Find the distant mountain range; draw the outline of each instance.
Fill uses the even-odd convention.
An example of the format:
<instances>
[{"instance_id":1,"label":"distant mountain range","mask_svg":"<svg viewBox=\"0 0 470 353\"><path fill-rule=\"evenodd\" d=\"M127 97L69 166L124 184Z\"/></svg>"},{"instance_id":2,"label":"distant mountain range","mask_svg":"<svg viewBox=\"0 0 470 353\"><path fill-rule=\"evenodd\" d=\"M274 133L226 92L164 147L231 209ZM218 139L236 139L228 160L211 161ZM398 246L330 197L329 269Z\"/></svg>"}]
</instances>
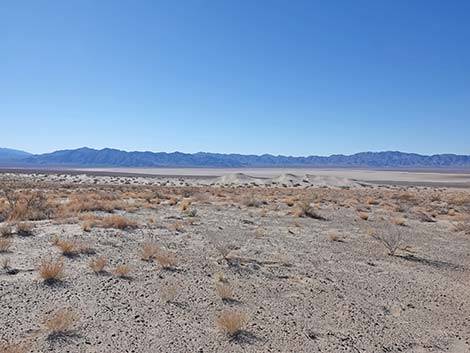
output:
<instances>
[{"instance_id":1,"label":"distant mountain range","mask_svg":"<svg viewBox=\"0 0 470 353\"><path fill-rule=\"evenodd\" d=\"M470 155L441 154L429 156L395 151L377 152L364 152L351 155L312 156L304 157L276 156L267 154L259 155L225 154L199 152L192 154L177 152L170 153L160 152L129 152L113 149L107 149L98 150L84 147L72 150L62 150L44 154L32 154L22 151L0 148L0 166L7 167L57 167L61 168L72 167L227 167L329 167L386 168L470 168Z\"/></svg>"}]
</instances>

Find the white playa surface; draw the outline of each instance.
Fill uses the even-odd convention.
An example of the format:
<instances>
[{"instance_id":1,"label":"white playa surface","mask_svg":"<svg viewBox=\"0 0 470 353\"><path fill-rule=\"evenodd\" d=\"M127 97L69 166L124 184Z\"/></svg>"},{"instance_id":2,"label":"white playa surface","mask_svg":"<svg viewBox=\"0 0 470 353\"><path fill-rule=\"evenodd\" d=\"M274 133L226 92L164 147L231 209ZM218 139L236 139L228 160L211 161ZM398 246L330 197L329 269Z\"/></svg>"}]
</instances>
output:
<instances>
[{"instance_id":1,"label":"white playa surface","mask_svg":"<svg viewBox=\"0 0 470 353\"><path fill-rule=\"evenodd\" d=\"M456 172L448 171L408 171L386 170L350 169L342 169L292 168L88 168L86 169L76 169L86 172L128 173L161 176L186 176L203 177L207 176L216 177L227 177L223 179L230 179L237 174L243 174L244 176L256 178L280 178L285 179L287 175L292 175L293 178L302 178L306 176L310 179L315 179L319 180L323 177L330 177L360 181L370 182L399 183L431 183L470 184L470 171L460 171Z\"/></svg>"}]
</instances>

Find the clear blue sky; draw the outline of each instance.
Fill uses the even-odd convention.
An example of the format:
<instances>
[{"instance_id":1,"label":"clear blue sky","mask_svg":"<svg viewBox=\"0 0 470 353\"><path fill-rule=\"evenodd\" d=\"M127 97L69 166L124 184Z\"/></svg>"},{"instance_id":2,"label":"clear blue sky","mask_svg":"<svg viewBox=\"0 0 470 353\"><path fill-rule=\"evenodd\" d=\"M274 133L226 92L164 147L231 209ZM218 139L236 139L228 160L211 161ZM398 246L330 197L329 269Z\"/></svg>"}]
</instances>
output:
<instances>
[{"instance_id":1,"label":"clear blue sky","mask_svg":"<svg viewBox=\"0 0 470 353\"><path fill-rule=\"evenodd\" d=\"M138 0L40 0L0 0L0 98L1 146L22 149L37 153L84 146L156 151L264 153L295 155L350 153L361 151L398 150L428 154L445 152L470 154L470 1L418 0L264 0Z\"/></svg>"}]
</instances>

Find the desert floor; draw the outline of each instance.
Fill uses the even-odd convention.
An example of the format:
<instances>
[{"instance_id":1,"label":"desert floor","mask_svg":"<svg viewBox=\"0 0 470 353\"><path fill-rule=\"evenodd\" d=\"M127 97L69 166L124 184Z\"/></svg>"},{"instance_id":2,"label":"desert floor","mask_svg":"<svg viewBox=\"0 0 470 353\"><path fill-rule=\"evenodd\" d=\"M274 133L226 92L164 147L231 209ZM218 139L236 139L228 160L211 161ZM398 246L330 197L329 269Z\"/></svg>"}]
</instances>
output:
<instances>
[{"instance_id":1,"label":"desert floor","mask_svg":"<svg viewBox=\"0 0 470 353\"><path fill-rule=\"evenodd\" d=\"M168 177L3 173L0 178L0 352L420 352L470 352L470 189L440 186L379 185L345 175L311 174L300 176L291 174L281 175L226 174L210 179L188 176Z\"/></svg>"}]
</instances>

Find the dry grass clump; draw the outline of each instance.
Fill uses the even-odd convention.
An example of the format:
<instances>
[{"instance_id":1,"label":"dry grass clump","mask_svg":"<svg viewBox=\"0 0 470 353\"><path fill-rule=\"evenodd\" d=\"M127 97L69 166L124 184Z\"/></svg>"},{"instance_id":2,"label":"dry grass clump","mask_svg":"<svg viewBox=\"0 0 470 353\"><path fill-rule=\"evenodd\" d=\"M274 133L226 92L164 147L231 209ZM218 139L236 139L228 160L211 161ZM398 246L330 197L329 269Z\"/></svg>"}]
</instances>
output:
<instances>
[{"instance_id":1,"label":"dry grass clump","mask_svg":"<svg viewBox=\"0 0 470 353\"><path fill-rule=\"evenodd\" d=\"M216 319L216 323L220 329L230 336L235 337L240 334L247 323L248 322L248 318L247 314L241 311L235 310L223 310Z\"/></svg>"},{"instance_id":2,"label":"dry grass clump","mask_svg":"<svg viewBox=\"0 0 470 353\"><path fill-rule=\"evenodd\" d=\"M131 270L130 266L126 264L120 264L114 269L113 273L117 276L121 278L129 278L129 273L130 275Z\"/></svg>"},{"instance_id":3,"label":"dry grass clump","mask_svg":"<svg viewBox=\"0 0 470 353\"><path fill-rule=\"evenodd\" d=\"M12 243L13 242L11 238L1 237L0 240L0 253L4 252L8 252L10 250Z\"/></svg>"},{"instance_id":4,"label":"dry grass clump","mask_svg":"<svg viewBox=\"0 0 470 353\"><path fill-rule=\"evenodd\" d=\"M470 235L470 220L466 220L466 221L459 223L455 226L455 228L457 232L462 232L466 234Z\"/></svg>"},{"instance_id":5,"label":"dry grass clump","mask_svg":"<svg viewBox=\"0 0 470 353\"><path fill-rule=\"evenodd\" d=\"M12 234L14 233L12 225L8 224L3 224L5 225L0 226L0 236L4 236L3 237L14 235Z\"/></svg>"},{"instance_id":6,"label":"dry grass clump","mask_svg":"<svg viewBox=\"0 0 470 353\"><path fill-rule=\"evenodd\" d=\"M64 256L75 256L81 254L89 254L93 253L93 250L88 244L74 240L62 240L56 239L55 238L54 243L61 251Z\"/></svg>"},{"instance_id":7,"label":"dry grass clump","mask_svg":"<svg viewBox=\"0 0 470 353\"><path fill-rule=\"evenodd\" d=\"M30 223L26 222L22 222L17 225L17 234L21 236L29 236L33 234L32 230L33 228L33 227Z\"/></svg>"},{"instance_id":8,"label":"dry grass clump","mask_svg":"<svg viewBox=\"0 0 470 353\"><path fill-rule=\"evenodd\" d=\"M187 211L192 203L192 200L185 200L181 202L180 206L180 210L183 212Z\"/></svg>"},{"instance_id":9,"label":"dry grass clump","mask_svg":"<svg viewBox=\"0 0 470 353\"><path fill-rule=\"evenodd\" d=\"M137 223L125 217L118 215L112 215L102 219L101 224L102 227L107 228L112 228L124 230L127 229L132 229L137 228Z\"/></svg>"},{"instance_id":10,"label":"dry grass clump","mask_svg":"<svg viewBox=\"0 0 470 353\"><path fill-rule=\"evenodd\" d=\"M223 272L220 271L215 274L215 282L218 283L226 283L228 282Z\"/></svg>"},{"instance_id":11,"label":"dry grass clump","mask_svg":"<svg viewBox=\"0 0 470 353\"><path fill-rule=\"evenodd\" d=\"M370 198L367 200L367 204L370 205L378 205L381 203L377 200L372 198Z\"/></svg>"},{"instance_id":12,"label":"dry grass clump","mask_svg":"<svg viewBox=\"0 0 470 353\"><path fill-rule=\"evenodd\" d=\"M62 259L56 260L44 260L40 265L38 269L39 275L45 283L50 283L61 280L63 276L64 268L64 263Z\"/></svg>"},{"instance_id":13,"label":"dry grass clump","mask_svg":"<svg viewBox=\"0 0 470 353\"><path fill-rule=\"evenodd\" d=\"M6 258L2 259L1 265L0 267L5 270L9 270L10 268L10 258Z\"/></svg>"},{"instance_id":14,"label":"dry grass clump","mask_svg":"<svg viewBox=\"0 0 470 353\"><path fill-rule=\"evenodd\" d=\"M177 259L175 253L165 250L161 249L157 251L157 252L154 256L155 259L160 265L163 269L172 269L176 267L177 263Z\"/></svg>"},{"instance_id":15,"label":"dry grass clump","mask_svg":"<svg viewBox=\"0 0 470 353\"><path fill-rule=\"evenodd\" d=\"M215 284L215 290L217 294L222 300L227 301L233 300L234 296L233 293L233 289L231 285L227 283L220 282Z\"/></svg>"},{"instance_id":16,"label":"dry grass clump","mask_svg":"<svg viewBox=\"0 0 470 353\"><path fill-rule=\"evenodd\" d=\"M329 240L333 242L343 242L343 241L342 237L337 234L339 233L334 232L330 232L328 238L329 236Z\"/></svg>"},{"instance_id":17,"label":"dry grass clump","mask_svg":"<svg viewBox=\"0 0 470 353\"><path fill-rule=\"evenodd\" d=\"M108 262L107 258L103 256L100 257L91 259L89 263L89 267L91 268L93 272L97 274L105 272L104 269L106 266Z\"/></svg>"},{"instance_id":18,"label":"dry grass clump","mask_svg":"<svg viewBox=\"0 0 470 353\"><path fill-rule=\"evenodd\" d=\"M168 205L173 206L174 206L178 203L178 199L174 197L170 198L168 201Z\"/></svg>"},{"instance_id":19,"label":"dry grass clump","mask_svg":"<svg viewBox=\"0 0 470 353\"><path fill-rule=\"evenodd\" d=\"M16 342L3 342L5 343L0 343L0 353L25 353L30 352L30 344L26 343Z\"/></svg>"},{"instance_id":20,"label":"dry grass clump","mask_svg":"<svg viewBox=\"0 0 470 353\"><path fill-rule=\"evenodd\" d=\"M393 224L400 226L405 226L406 224L406 223L405 219L401 218L394 218L393 220Z\"/></svg>"},{"instance_id":21,"label":"dry grass clump","mask_svg":"<svg viewBox=\"0 0 470 353\"><path fill-rule=\"evenodd\" d=\"M369 219L369 215L366 213L360 213L359 216L360 219L365 220L365 221Z\"/></svg>"},{"instance_id":22,"label":"dry grass clump","mask_svg":"<svg viewBox=\"0 0 470 353\"><path fill-rule=\"evenodd\" d=\"M71 333L75 324L78 319L78 315L70 308L65 308L58 311L52 315L44 321L44 326L50 337L55 337L67 335Z\"/></svg>"},{"instance_id":23,"label":"dry grass clump","mask_svg":"<svg viewBox=\"0 0 470 353\"><path fill-rule=\"evenodd\" d=\"M303 202L298 203L292 213L295 217L308 217L316 219L325 219L320 215L316 212L316 211L311 205L311 203L307 201L303 201Z\"/></svg>"},{"instance_id":24,"label":"dry grass clump","mask_svg":"<svg viewBox=\"0 0 470 353\"><path fill-rule=\"evenodd\" d=\"M294 206L295 202L295 199L293 198L288 198L284 201L287 206L290 207Z\"/></svg>"},{"instance_id":25,"label":"dry grass clump","mask_svg":"<svg viewBox=\"0 0 470 353\"><path fill-rule=\"evenodd\" d=\"M167 226L167 228L169 231L181 233L184 232L184 226L182 222L178 221L176 221L176 222Z\"/></svg>"},{"instance_id":26,"label":"dry grass clump","mask_svg":"<svg viewBox=\"0 0 470 353\"><path fill-rule=\"evenodd\" d=\"M141 259L145 261L150 261L154 259L160 250L159 246L153 242L148 241L143 243L141 251Z\"/></svg>"},{"instance_id":27,"label":"dry grass clump","mask_svg":"<svg viewBox=\"0 0 470 353\"><path fill-rule=\"evenodd\" d=\"M260 200L256 198L252 195L248 196L247 196L242 199L242 204L247 207L261 207L263 204L267 204L267 202L263 200Z\"/></svg>"}]
</instances>

